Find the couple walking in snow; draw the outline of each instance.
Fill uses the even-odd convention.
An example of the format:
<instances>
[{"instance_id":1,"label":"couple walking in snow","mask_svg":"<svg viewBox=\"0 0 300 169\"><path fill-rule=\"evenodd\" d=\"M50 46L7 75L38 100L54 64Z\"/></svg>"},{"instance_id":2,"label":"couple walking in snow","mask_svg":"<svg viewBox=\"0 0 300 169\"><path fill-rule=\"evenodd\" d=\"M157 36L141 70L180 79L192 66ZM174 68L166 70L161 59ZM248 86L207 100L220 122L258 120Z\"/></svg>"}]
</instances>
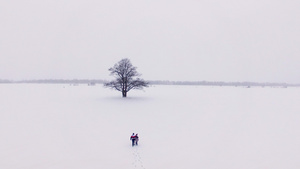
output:
<instances>
[{"instance_id":1,"label":"couple walking in snow","mask_svg":"<svg viewBox=\"0 0 300 169\"><path fill-rule=\"evenodd\" d=\"M139 139L138 134L135 134L133 133L130 138L130 139L132 142L132 146L137 145L138 145L138 141Z\"/></svg>"}]
</instances>

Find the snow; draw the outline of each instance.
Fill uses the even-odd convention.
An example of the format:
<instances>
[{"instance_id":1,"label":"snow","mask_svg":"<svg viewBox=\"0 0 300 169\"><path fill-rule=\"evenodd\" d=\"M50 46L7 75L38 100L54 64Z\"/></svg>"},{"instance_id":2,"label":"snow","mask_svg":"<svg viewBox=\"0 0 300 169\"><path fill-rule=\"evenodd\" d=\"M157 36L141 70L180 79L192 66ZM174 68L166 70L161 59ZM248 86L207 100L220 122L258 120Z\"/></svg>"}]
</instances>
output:
<instances>
[{"instance_id":1,"label":"snow","mask_svg":"<svg viewBox=\"0 0 300 169\"><path fill-rule=\"evenodd\" d=\"M194 86L154 86L141 91L130 91L127 98L122 98L121 93L104 88L100 85L93 86L83 85L75 86L67 84L0 84L0 100L1 104L0 119L0 169L93 169L97 168L110 169L180 169L187 168L220 169L300 169L300 103L300 88L258 88ZM139 146L132 147L129 138L133 132L138 133L140 138Z\"/></svg>"}]
</instances>

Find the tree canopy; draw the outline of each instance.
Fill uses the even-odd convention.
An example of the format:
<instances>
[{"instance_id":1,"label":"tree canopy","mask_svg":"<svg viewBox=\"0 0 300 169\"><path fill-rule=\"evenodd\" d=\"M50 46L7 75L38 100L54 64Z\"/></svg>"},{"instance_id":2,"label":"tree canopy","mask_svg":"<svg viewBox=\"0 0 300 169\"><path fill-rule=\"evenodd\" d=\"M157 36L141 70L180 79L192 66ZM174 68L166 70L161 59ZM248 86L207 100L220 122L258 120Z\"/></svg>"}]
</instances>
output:
<instances>
[{"instance_id":1,"label":"tree canopy","mask_svg":"<svg viewBox=\"0 0 300 169\"><path fill-rule=\"evenodd\" d=\"M107 87L114 89L121 92L123 97L127 97L127 92L128 92L133 89L143 89L143 87L148 87L148 84L150 84L142 79L138 78L138 77L142 75L138 73L136 69L138 69L137 68L133 66L128 58L126 58L121 60L117 63L111 68L109 70L111 75L115 77L115 80L105 83L104 86Z\"/></svg>"}]
</instances>

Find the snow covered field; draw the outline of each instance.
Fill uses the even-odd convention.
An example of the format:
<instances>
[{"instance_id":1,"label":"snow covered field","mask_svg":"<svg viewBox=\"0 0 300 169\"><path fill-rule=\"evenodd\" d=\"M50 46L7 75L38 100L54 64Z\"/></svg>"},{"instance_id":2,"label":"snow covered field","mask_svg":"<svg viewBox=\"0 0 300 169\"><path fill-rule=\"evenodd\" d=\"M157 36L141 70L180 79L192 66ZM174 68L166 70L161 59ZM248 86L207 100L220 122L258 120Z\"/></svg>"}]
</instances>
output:
<instances>
[{"instance_id":1,"label":"snow covered field","mask_svg":"<svg viewBox=\"0 0 300 169\"><path fill-rule=\"evenodd\" d=\"M141 91L129 91L127 99L121 98L121 93L104 88L100 85L94 86L83 85L73 86L66 84L0 84L0 169L193 169L300 169L300 88L263 88L180 86L154 86ZM132 132L139 133L140 139L139 146L132 148L129 138Z\"/></svg>"}]
</instances>

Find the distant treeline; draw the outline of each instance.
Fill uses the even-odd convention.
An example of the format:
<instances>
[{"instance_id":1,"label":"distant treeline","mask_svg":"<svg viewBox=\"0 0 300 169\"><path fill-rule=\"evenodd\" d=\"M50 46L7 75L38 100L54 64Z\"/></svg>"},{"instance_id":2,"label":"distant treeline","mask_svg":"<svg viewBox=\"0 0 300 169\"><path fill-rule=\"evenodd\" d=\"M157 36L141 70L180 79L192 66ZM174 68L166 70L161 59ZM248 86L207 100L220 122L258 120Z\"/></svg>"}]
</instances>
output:
<instances>
[{"instance_id":1,"label":"distant treeline","mask_svg":"<svg viewBox=\"0 0 300 169\"><path fill-rule=\"evenodd\" d=\"M12 83L12 81L8 80L4 80L0 79L0 83Z\"/></svg>"},{"instance_id":2,"label":"distant treeline","mask_svg":"<svg viewBox=\"0 0 300 169\"><path fill-rule=\"evenodd\" d=\"M267 86L272 86L277 87L275 86L282 87L286 87L290 86L290 87L294 86L295 87L300 86L300 84L296 84L280 83L271 83L265 82L267 83L249 82L217 82L199 81L150 81L150 84L168 85L192 85L209 86L243 86L247 87L256 86L262 87Z\"/></svg>"},{"instance_id":3,"label":"distant treeline","mask_svg":"<svg viewBox=\"0 0 300 169\"><path fill-rule=\"evenodd\" d=\"M267 83L247 82L218 82L198 81L166 81L168 80L163 81L157 80L159 81L147 81L152 85L189 85L210 86L242 86L249 87L253 86L253 87L257 86L262 87L266 86L281 87L299 87L300 85L300 84L277 83L271 83L265 82ZM32 80L21 80L17 81L7 80L0 79L0 83L39 83L44 84L42 83L51 84L91 84L93 85L98 84L102 84L108 81L105 80L93 79L73 79L69 80L65 79L52 79Z\"/></svg>"},{"instance_id":4,"label":"distant treeline","mask_svg":"<svg viewBox=\"0 0 300 169\"><path fill-rule=\"evenodd\" d=\"M41 80L20 80L16 81L4 80L0 80L0 83L40 83L57 84L97 84L95 83L101 84L107 81L102 80L90 79L74 79L70 80L64 79L43 79Z\"/></svg>"}]
</instances>

